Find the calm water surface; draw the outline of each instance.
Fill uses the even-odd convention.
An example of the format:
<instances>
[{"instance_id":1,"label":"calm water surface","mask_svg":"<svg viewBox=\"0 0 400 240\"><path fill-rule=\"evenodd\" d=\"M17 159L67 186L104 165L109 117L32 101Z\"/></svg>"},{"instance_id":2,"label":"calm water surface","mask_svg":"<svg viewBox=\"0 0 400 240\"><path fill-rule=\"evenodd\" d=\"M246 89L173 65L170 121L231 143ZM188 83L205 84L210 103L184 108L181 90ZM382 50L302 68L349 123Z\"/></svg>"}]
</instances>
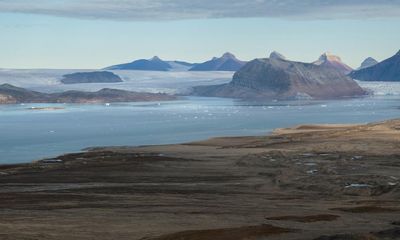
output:
<instances>
[{"instance_id":1,"label":"calm water surface","mask_svg":"<svg viewBox=\"0 0 400 240\"><path fill-rule=\"evenodd\" d=\"M190 97L179 101L159 103L125 103L106 105L40 104L12 105L0 105L0 164L26 162L70 152L79 151L84 148L94 146L139 145L176 143L204 139L217 136L256 135L266 134L275 128L307 123L364 123L400 117L400 96L383 96L358 99L327 101L285 102L250 103L227 99ZM33 107L61 107L65 109L50 111L28 110Z\"/></svg>"}]
</instances>

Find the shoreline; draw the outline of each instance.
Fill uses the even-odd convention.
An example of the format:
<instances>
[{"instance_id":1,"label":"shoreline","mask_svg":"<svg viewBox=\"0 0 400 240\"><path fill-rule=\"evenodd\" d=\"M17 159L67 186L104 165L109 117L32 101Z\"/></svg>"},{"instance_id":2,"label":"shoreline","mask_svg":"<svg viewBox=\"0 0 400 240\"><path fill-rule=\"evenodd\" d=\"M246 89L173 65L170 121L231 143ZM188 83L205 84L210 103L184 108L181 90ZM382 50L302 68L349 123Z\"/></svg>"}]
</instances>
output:
<instances>
[{"instance_id":1,"label":"shoreline","mask_svg":"<svg viewBox=\"0 0 400 240\"><path fill-rule=\"evenodd\" d=\"M132 147L113 147L93 148L85 152L66 154L53 159L47 159L31 163L0 166L0 219L1 236L17 239L73 239L91 239L94 235L98 239L147 239L151 240L196 239L245 239L253 237L272 239L319 239L322 235L332 239L345 233L357 240L369 235L377 239L398 239L400 230L398 225L400 209L400 119L360 125L305 125L275 130L271 135L239 137L223 137L188 143L179 144Z\"/></svg>"}]
</instances>

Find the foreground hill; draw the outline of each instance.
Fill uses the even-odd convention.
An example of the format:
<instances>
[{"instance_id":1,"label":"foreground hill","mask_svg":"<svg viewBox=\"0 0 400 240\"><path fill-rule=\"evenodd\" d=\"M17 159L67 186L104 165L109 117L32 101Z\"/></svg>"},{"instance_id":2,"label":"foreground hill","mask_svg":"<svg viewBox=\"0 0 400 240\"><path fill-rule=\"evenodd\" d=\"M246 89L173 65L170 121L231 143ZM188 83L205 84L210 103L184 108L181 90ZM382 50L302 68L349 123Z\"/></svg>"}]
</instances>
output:
<instances>
[{"instance_id":1,"label":"foreground hill","mask_svg":"<svg viewBox=\"0 0 400 240\"><path fill-rule=\"evenodd\" d=\"M69 74L63 75L63 77L61 80L62 83L67 84L91 83L113 83L122 82L122 79L117 75L111 72L105 71L97 71L95 72L80 72Z\"/></svg>"},{"instance_id":2,"label":"foreground hill","mask_svg":"<svg viewBox=\"0 0 400 240\"><path fill-rule=\"evenodd\" d=\"M311 125L279 130L268 136L215 138L205 141L174 145L131 147L111 147L92 149L87 152L69 154L28 164L0 166L0 213L1 239L29 239L130 240L134 239L151 240L244 240L269 239L292 240L296 239L319 240L389 240L400 239L400 169L399 158L400 120L364 125Z\"/></svg>"},{"instance_id":3,"label":"foreground hill","mask_svg":"<svg viewBox=\"0 0 400 240\"><path fill-rule=\"evenodd\" d=\"M20 88L8 84L0 85L0 104L32 103L99 103L122 102L151 101L163 101L176 99L176 97L164 94L160 94L135 92L113 89L103 89L96 92L69 91L58 93L43 93Z\"/></svg>"},{"instance_id":4,"label":"foreground hill","mask_svg":"<svg viewBox=\"0 0 400 240\"><path fill-rule=\"evenodd\" d=\"M225 53L222 57L218 58L214 58L211 60L203 63L197 64L188 71L236 71L238 70L243 66L247 63L236 58L233 54L229 53Z\"/></svg>"},{"instance_id":5,"label":"foreground hill","mask_svg":"<svg viewBox=\"0 0 400 240\"><path fill-rule=\"evenodd\" d=\"M358 96L365 94L364 90L354 81L337 70L313 64L288 61L280 58L270 58L268 59L255 59L247 64L234 74L233 79L230 83L221 85L195 87L193 90L193 95L237 98L246 99L297 99L301 98L314 99L328 99L345 97Z\"/></svg>"},{"instance_id":6,"label":"foreground hill","mask_svg":"<svg viewBox=\"0 0 400 240\"><path fill-rule=\"evenodd\" d=\"M365 81L400 81L400 50L397 54L385 60L370 67L358 70L351 72L349 76L350 76L354 79Z\"/></svg>"}]
</instances>

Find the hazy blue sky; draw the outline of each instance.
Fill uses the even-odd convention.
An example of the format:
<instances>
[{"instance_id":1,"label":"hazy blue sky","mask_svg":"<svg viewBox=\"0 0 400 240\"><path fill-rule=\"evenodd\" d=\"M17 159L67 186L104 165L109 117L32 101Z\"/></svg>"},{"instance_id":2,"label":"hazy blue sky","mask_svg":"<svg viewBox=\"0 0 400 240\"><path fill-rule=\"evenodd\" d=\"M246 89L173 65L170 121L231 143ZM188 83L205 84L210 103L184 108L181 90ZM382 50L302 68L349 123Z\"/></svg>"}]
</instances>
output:
<instances>
[{"instance_id":1,"label":"hazy blue sky","mask_svg":"<svg viewBox=\"0 0 400 240\"><path fill-rule=\"evenodd\" d=\"M99 68L140 58L150 58L155 55L168 60L176 59L197 62L204 61L229 51L244 60L268 56L271 51L275 50L294 60L310 62L316 60L322 52L329 51L342 57L343 61L354 67L358 66L362 60L369 56L382 60L395 54L400 48L400 1L392 0L346 0L306 0L302 1L286 0L220 0L197 0L193 1L173 0L125 0L117 1L95 0L80 1L72 0L0 0L0 68Z\"/></svg>"}]
</instances>

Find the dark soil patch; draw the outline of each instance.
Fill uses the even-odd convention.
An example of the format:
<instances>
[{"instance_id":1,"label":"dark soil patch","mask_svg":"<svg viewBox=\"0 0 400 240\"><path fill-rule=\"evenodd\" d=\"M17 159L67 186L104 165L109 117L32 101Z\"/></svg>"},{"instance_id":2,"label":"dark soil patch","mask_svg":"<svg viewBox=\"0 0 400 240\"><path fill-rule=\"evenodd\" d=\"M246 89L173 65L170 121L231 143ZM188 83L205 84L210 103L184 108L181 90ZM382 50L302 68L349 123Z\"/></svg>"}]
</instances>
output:
<instances>
[{"instance_id":1,"label":"dark soil patch","mask_svg":"<svg viewBox=\"0 0 400 240\"><path fill-rule=\"evenodd\" d=\"M396 227L396 228L385 230L373 233L373 235L379 238L380 239L400 239L400 227Z\"/></svg>"},{"instance_id":2,"label":"dark soil patch","mask_svg":"<svg viewBox=\"0 0 400 240\"><path fill-rule=\"evenodd\" d=\"M286 221L292 221L296 222L309 223L323 221L333 221L339 218L340 216L328 214L320 214L322 215L318 215L300 216L288 216L270 217L265 219L269 220Z\"/></svg>"},{"instance_id":3,"label":"dark soil patch","mask_svg":"<svg viewBox=\"0 0 400 240\"><path fill-rule=\"evenodd\" d=\"M344 234L337 234L339 235L326 236L322 236L315 239L313 240L377 240L375 237L371 236L360 235Z\"/></svg>"},{"instance_id":4,"label":"dark soil patch","mask_svg":"<svg viewBox=\"0 0 400 240\"><path fill-rule=\"evenodd\" d=\"M234 228L219 229L209 230L197 230L180 232L162 236L156 238L150 239L153 240L215 240L240 240L260 238L269 236L274 235L286 233L293 232L294 230L272 226L273 225L262 225L260 226L253 226ZM145 240L150 240L149 238Z\"/></svg>"},{"instance_id":5,"label":"dark soil patch","mask_svg":"<svg viewBox=\"0 0 400 240\"><path fill-rule=\"evenodd\" d=\"M341 234L329 236L322 236L315 239L313 240L381 240L379 239L386 240L396 240L400 239L400 228L392 228L394 229L389 229L381 231L376 232L372 232L367 234L358 235L354 234Z\"/></svg>"},{"instance_id":6,"label":"dark soil patch","mask_svg":"<svg viewBox=\"0 0 400 240\"><path fill-rule=\"evenodd\" d=\"M362 206L358 207L342 208L335 208L330 210L335 210L339 211L355 213L377 213L388 212L399 211L400 209L390 208L375 206Z\"/></svg>"}]
</instances>

